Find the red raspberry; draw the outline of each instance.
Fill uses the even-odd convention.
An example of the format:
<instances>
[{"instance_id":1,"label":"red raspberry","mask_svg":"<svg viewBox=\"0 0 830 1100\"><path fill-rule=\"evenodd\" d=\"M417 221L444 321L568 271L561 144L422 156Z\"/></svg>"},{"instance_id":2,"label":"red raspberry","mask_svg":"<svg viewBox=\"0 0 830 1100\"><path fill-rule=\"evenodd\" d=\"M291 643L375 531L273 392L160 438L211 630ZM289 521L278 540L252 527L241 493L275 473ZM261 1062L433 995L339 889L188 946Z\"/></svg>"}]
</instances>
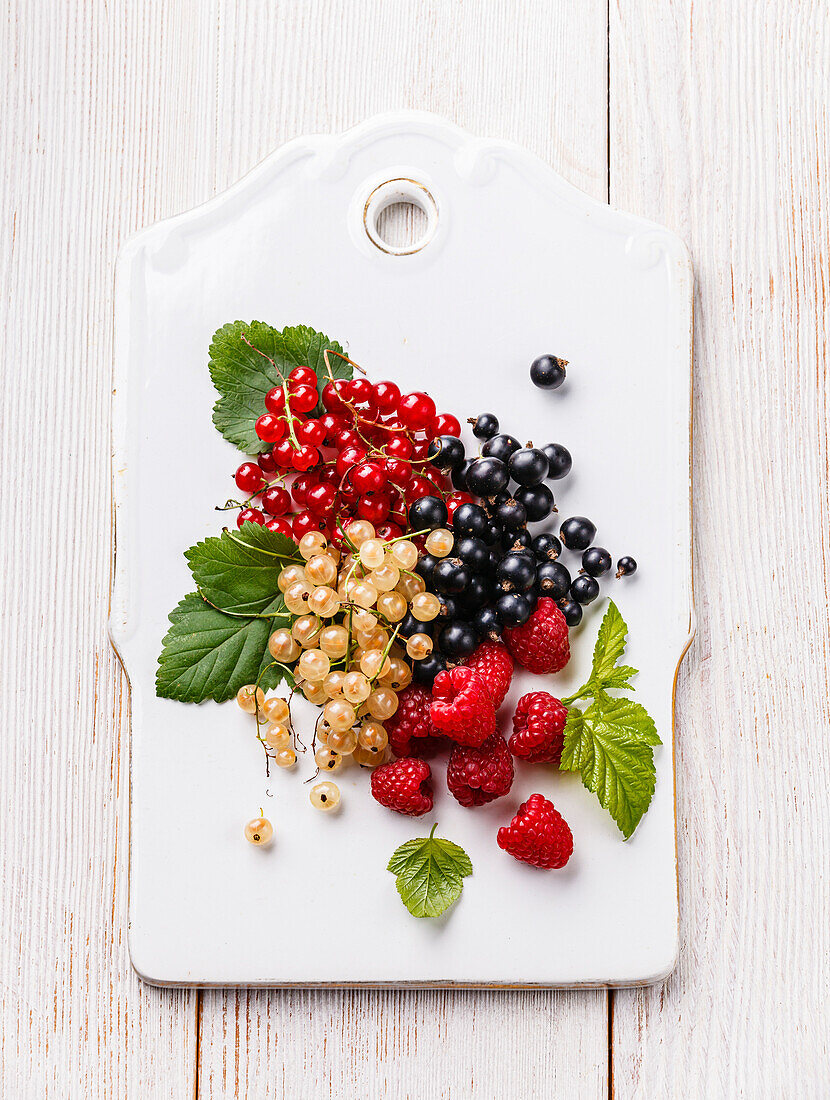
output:
<instances>
[{"instance_id":1,"label":"red raspberry","mask_svg":"<svg viewBox=\"0 0 830 1100\"><path fill-rule=\"evenodd\" d=\"M490 693L495 709L499 709L509 690L513 673L513 659L502 644L485 641L481 643L475 651L464 663L479 675Z\"/></svg>"},{"instance_id":2,"label":"red raspberry","mask_svg":"<svg viewBox=\"0 0 830 1100\"><path fill-rule=\"evenodd\" d=\"M431 773L430 766L425 761L412 758L403 758L378 767L371 774L371 793L380 804L401 814L412 816L420 816L431 811L433 807L432 788L426 783Z\"/></svg>"},{"instance_id":3,"label":"red raspberry","mask_svg":"<svg viewBox=\"0 0 830 1100\"><path fill-rule=\"evenodd\" d=\"M478 747L495 732L496 724L493 702L484 683L471 668L457 667L451 670L439 673L433 684L430 712L433 726L459 743Z\"/></svg>"},{"instance_id":4,"label":"red raspberry","mask_svg":"<svg viewBox=\"0 0 830 1100\"><path fill-rule=\"evenodd\" d=\"M519 808L510 825L500 828L497 835L498 846L518 860L542 869L552 869L564 867L573 852L573 837L568 825L549 800L539 793L534 793Z\"/></svg>"},{"instance_id":5,"label":"red raspberry","mask_svg":"<svg viewBox=\"0 0 830 1100\"><path fill-rule=\"evenodd\" d=\"M567 663L570 656L567 627L563 614L552 599L543 596L538 602L536 609L526 623L521 626L504 630L505 645L514 658L528 670L538 674L559 672Z\"/></svg>"},{"instance_id":6,"label":"red raspberry","mask_svg":"<svg viewBox=\"0 0 830 1100\"><path fill-rule=\"evenodd\" d=\"M546 692L531 692L519 698L513 718L513 733L509 741L510 750L515 756L530 762L550 762L559 766L564 737L563 731L567 717L567 708L557 699Z\"/></svg>"},{"instance_id":7,"label":"red raspberry","mask_svg":"<svg viewBox=\"0 0 830 1100\"><path fill-rule=\"evenodd\" d=\"M447 782L449 790L460 804L466 807L482 805L508 793L511 787L514 775L513 761L504 738L496 732L478 748L459 745L452 750L448 761Z\"/></svg>"},{"instance_id":8,"label":"red raspberry","mask_svg":"<svg viewBox=\"0 0 830 1100\"><path fill-rule=\"evenodd\" d=\"M430 718L430 706L432 699L429 689L416 684L412 684L398 693L398 708L394 715L383 723L388 735L390 748L396 757L418 757L422 758L433 755L441 746L441 740L434 735L435 731Z\"/></svg>"}]
</instances>

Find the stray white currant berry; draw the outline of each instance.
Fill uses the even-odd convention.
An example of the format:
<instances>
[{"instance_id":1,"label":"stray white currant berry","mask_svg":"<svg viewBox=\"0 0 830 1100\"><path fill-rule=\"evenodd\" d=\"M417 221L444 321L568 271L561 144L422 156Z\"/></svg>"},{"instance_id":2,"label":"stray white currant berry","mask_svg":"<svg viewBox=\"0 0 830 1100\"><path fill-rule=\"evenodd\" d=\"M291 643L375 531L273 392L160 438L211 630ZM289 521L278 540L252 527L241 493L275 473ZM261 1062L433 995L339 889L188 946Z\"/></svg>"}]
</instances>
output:
<instances>
[{"instance_id":1,"label":"stray white currant berry","mask_svg":"<svg viewBox=\"0 0 830 1100\"><path fill-rule=\"evenodd\" d=\"M318 749L315 753L315 763L321 771L334 771L342 767L345 758L338 752L326 746Z\"/></svg>"},{"instance_id":2,"label":"stray white currant berry","mask_svg":"<svg viewBox=\"0 0 830 1100\"><path fill-rule=\"evenodd\" d=\"M262 708L265 717L272 723L285 723L289 718L289 707L287 701L281 697L273 697L265 700Z\"/></svg>"},{"instance_id":3,"label":"stray white currant berry","mask_svg":"<svg viewBox=\"0 0 830 1100\"><path fill-rule=\"evenodd\" d=\"M425 541L425 545L428 552L435 557L444 557L448 555L453 548L454 542L454 538L452 532L444 528L439 528L430 532Z\"/></svg>"},{"instance_id":4,"label":"stray white currant berry","mask_svg":"<svg viewBox=\"0 0 830 1100\"><path fill-rule=\"evenodd\" d=\"M288 747L276 752L275 761L280 768L288 768L293 767L297 759L295 751L292 748Z\"/></svg>"},{"instance_id":5,"label":"stray white currant berry","mask_svg":"<svg viewBox=\"0 0 830 1100\"><path fill-rule=\"evenodd\" d=\"M251 820L245 825L244 832L246 839L251 843L257 846L265 846L270 842L274 834L273 826L269 820L261 816Z\"/></svg>"},{"instance_id":6,"label":"stray white currant berry","mask_svg":"<svg viewBox=\"0 0 830 1100\"><path fill-rule=\"evenodd\" d=\"M316 808L324 812L330 812L336 809L340 802L340 791L336 784L328 781L325 781L312 787L309 795L312 805Z\"/></svg>"}]
</instances>

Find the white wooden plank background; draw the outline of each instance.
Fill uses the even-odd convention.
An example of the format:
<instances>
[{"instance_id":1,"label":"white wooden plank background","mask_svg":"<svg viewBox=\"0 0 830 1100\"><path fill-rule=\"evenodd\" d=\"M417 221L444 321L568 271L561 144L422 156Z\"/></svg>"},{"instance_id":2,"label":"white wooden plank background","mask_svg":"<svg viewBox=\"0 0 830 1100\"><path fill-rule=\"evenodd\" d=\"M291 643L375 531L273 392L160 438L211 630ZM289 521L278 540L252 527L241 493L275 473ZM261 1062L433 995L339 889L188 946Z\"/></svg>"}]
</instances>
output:
<instances>
[{"instance_id":1,"label":"white wooden plank background","mask_svg":"<svg viewBox=\"0 0 830 1100\"><path fill-rule=\"evenodd\" d=\"M8 0L0 24L2 190L0 512L2 548L0 923L0 1095L7 1097L317 1096L354 1097L830 1096L828 717L828 307L830 11L821 0L650 3L646 0L497 0L482 6L455 0L314 0L302 4L228 0ZM216 194L284 140L301 133L341 129L378 110L404 106L436 110L478 133L511 138L534 149L580 188L674 227L692 247L698 277L695 390L695 581L700 631L678 685L678 782L683 949L677 974L653 990L614 993L278 991L188 993L147 989L132 976L126 954L127 712L125 685L104 637L111 544L108 458L113 260L126 234Z\"/></svg>"}]
</instances>

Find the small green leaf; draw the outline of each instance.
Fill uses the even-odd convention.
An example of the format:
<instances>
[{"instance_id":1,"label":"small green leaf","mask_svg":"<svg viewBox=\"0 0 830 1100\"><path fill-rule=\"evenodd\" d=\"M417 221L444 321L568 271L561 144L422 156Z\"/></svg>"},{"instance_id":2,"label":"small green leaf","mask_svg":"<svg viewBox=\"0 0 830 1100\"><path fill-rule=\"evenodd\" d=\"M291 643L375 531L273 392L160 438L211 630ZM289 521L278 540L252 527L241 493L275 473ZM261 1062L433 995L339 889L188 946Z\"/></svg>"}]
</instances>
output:
<instances>
[{"instance_id":1,"label":"small green leaf","mask_svg":"<svg viewBox=\"0 0 830 1100\"><path fill-rule=\"evenodd\" d=\"M419 918L439 916L459 898L463 888L463 878L473 873L470 859L461 847L448 840L434 837L435 826L428 837L412 839L399 846L390 858L387 869L396 875L396 886L403 902L410 913Z\"/></svg>"},{"instance_id":2,"label":"small green leaf","mask_svg":"<svg viewBox=\"0 0 830 1100\"><path fill-rule=\"evenodd\" d=\"M602 684L603 689L621 689L634 690L629 680L638 673L637 669L630 666L615 666L603 679Z\"/></svg>"},{"instance_id":3,"label":"small green leaf","mask_svg":"<svg viewBox=\"0 0 830 1100\"><path fill-rule=\"evenodd\" d=\"M248 616L275 616L283 621L277 625L285 625L290 617L278 586L278 578L281 571L289 562L302 560L295 542L256 523L245 523L239 531L224 530L219 537L210 537L187 550L185 554L199 592L208 603L229 614Z\"/></svg>"},{"instance_id":4,"label":"small green leaf","mask_svg":"<svg viewBox=\"0 0 830 1100\"><path fill-rule=\"evenodd\" d=\"M272 620L259 618L235 618L213 608L197 593L191 593L183 599L169 616L171 625L164 639L156 677L156 690L160 697L198 703L210 698L220 702L232 698L243 685L255 682L259 674L271 629Z\"/></svg>"},{"instance_id":5,"label":"small green leaf","mask_svg":"<svg viewBox=\"0 0 830 1100\"><path fill-rule=\"evenodd\" d=\"M608 607L599 629L593 655L591 679L600 683L609 675L624 651L626 642L627 627L618 609L613 601L609 601Z\"/></svg>"}]
</instances>

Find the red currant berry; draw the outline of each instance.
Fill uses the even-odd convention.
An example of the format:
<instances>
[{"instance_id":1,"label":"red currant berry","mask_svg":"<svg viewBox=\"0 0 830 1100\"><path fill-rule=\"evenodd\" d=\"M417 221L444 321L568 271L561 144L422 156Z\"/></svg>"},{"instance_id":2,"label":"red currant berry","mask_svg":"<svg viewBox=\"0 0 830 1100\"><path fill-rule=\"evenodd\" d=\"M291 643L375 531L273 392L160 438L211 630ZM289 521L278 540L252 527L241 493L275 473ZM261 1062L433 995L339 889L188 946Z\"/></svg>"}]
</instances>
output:
<instances>
[{"instance_id":1,"label":"red currant berry","mask_svg":"<svg viewBox=\"0 0 830 1100\"><path fill-rule=\"evenodd\" d=\"M411 502L426 496L434 496L436 493L436 489L432 482L418 475L414 477L410 484L405 491L406 501Z\"/></svg>"},{"instance_id":2,"label":"red currant berry","mask_svg":"<svg viewBox=\"0 0 830 1100\"><path fill-rule=\"evenodd\" d=\"M267 410L271 413L277 415L284 414L285 408L285 394L283 386L272 388L266 395L264 401Z\"/></svg>"},{"instance_id":3,"label":"red currant berry","mask_svg":"<svg viewBox=\"0 0 830 1100\"><path fill-rule=\"evenodd\" d=\"M448 514L448 518L450 521L458 507L465 503L475 503L474 498L469 494L462 492L457 492L452 494L447 498L446 503Z\"/></svg>"},{"instance_id":4,"label":"red currant berry","mask_svg":"<svg viewBox=\"0 0 830 1100\"><path fill-rule=\"evenodd\" d=\"M305 494L305 503L308 510L317 516L324 517L328 515L334 504L336 496L336 492L332 484L318 483L310 487Z\"/></svg>"},{"instance_id":5,"label":"red currant berry","mask_svg":"<svg viewBox=\"0 0 830 1100\"><path fill-rule=\"evenodd\" d=\"M265 475L273 476L278 471L278 465L273 455L270 451L259 455L257 459L258 464Z\"/></svg>"},{"instance_id":6,"label":"red currant berry","mask_svg":"<svg viewBox=\"0 0 830 1100\"><path fill-rule=\"evenodd\" d=\"M424 429L432 422L436 414L435 402L425 393L417 391L403 396L399 402L397 408L398 415L406 427L413 431Z\"/></svg>"},{"instance_id":7,"label":"red currant berry","mask_svg":"<svg viewBox=\"0 0 830 1100\"><path fill-rule=\"evenodd\" d=\"M285 436L287 429L287 425L285 420L271 413L266 413L259 417L255 423L255 430L257 434L263 441L271 443L277 442Z\"/></svg>"},{"instance_id":8,"label":"red currant berry","mask_svg":"<svg viewBox=\"0 0 830 1100\"><path fill-rule=\"evenodd\" d=\"M376 528L376 537L384 541L388 541L399 537L403 534L403 530L397 523L391 522L386 522Z\"/></svg>"},{"instance_id":9,"label":"red currant berry","mask_svg":"<svg viewBox=\"0 0 830 1100\"><path fill-rule=\"evenodd\" d=\"M316 466L320 459L319 451L314 447L307 445L302 445L294 454L292 460L292 465L295 470L302 471L307 471Z\"/></svg>"},{"instance_id":10,"label":"red currant berry","mask_svg":"<svg viewBox=\"0 0 830 1100\"><path fill-rule=\"evenodd\" d=\"M326 413L319 419L325 431L324 442L328 445L332 444L337 434L347 426L345 418L332 413Z\"/></svg>"},{"instance_id":11,"label":"red currant berry","mask_svg":"<svg viewBox=\"0 0 830 1100\"><path fill-rule=\"evenodd\" d=\"M370 493L360 498L357 504L357 512L359 517L375 524L381 523L389 515L390 502L389 495L382 493Z\"/></svg>"},{"instance_id":12,"label":"red currant berry","mask_svg":"<svg viewBox=\"0 0 830 1100\"><path fill-rule=\"evenodd\" d=\"M392 457L385 459L384 464L389 481L398 486L406 486L411 480L413 475L411 465L406 461Z\"/></svg>"},{"instance_id":13,"label":"red currant berry","mask_svg":"<svg viewBox=\"0 0 830 1100\"><path fill-rule=\"evenodd\" d=\"M362 446L362 441L358 433L351 429L343 428L337 435L334 440L334 445L337 450L342 450L349 447L358 447Z\"/></svg>"},{"instance_id":14,"label":"red currant berry","mask_svg":"<svg viewBox=\"0 0 830 1100\"><path fill-rule=\"evenodd\" d=\"M385 413L390 413L396 410L401 396L400 389L394 382L388 381L383 381L376 383L373 387L373 392L374 402L380 412Z\"/></svg>"},{"instance_id":15,"label":"red currant berry","mask_svg":"<svg viewBox=\"0 0 830 1100\"><path fill-rule=\"evenodd\" d=\"M258 492L262 487L264 483L263 473L261 468L257 463L251 462L245 462L239 466L235 474L235 481L237 486L240 491L249 495Z\"/></svg>"},{"instance_id":16,"label":"red currant berry","mask_svg":"<svg viewBox=\"0 0 830 1100\"><path fill-rule=\"evenodd\" d=\"M284 469L291 469L293 455L295 450L294 445L290 439L283 439L273 447L272 454L279 468Z\"/></svg>"},{"instance_id":17,"label":"red currant berry","mask_svg":"<svg viewBox=\"0 0 830 1100\"><path fill-rule=\"evenodd\" d=\"M433 437L440 435L448 435L456 437L460 436L461 430L460 423L456 417L451 414L443 413L436 416L431 425L429 434Z\"/></svg>"},{"instance_id":18,"label":"red currant berry","mask_svg":"<svg viewBox=\"0 0 830 1100\"><path fill-rule=\"evenodd\" d=\"M347 393L345 380L340 379L326 384L323 389L321 397L324 408L329 412L334 413L344 413L347 409L343 400Z\"/></svg>"},{"instance_id":19,"label":"red currant berry","mask_svg":"<svg viewBox=\"0 0 830 1100\"><path fill-rule=\"evenodd\" d=\"M299 542L303 535L313 530L320 530L322 522L308 511L301 511L295 515L292 521L292 533L295 540Z\"/></svg>"},{"instance_id":20,"label":"red currant berry","mask_svg":"<svg viewBox=\"0 0 830 1100\"><path fill-rule=\"evenodd\" d=\"M240 511L237 517L237 525L240 529L245 522L251 522L260 525L264 525L265 521L265 516L259 509L251 508L245 508Z\"/></svg>"},{"instance_id":21,"label":"red currant berry","mask_svg":"<svg viewBox=\"0 0 830 1100\"><path fill-rule=\"evenodd\" d=\"M288 511L291 503L291 499L289 494L282 486L271 486L263 492L261 499L262 508L271 516L282 516Z\"/></svg>"},{"instance_id":22,"label":"red currant berry","mask_svg":"<svg viewBox=\"0 0 830 1100\"><path fill-rule=\"evenodd\" d=\"M320 469L317 475L320 482L331 485L336 487L340 482L342 475L339 474L334 464L327 465Z\"/></svg>"},{"instance_id":23,"label":"red currant berry","mask_svg":"<svg viewBox=\"0 0 830 1100\"><path fill-rule=\"evenodd\" d=\"M319 420L311 419L297 425L295 430L297 437L300 442L317 448L323 444L325 436L325 429Z\"/></svg>"},{"instance_id":24,"label":"red currant berry","mask_svg":"<svg viewBox=\"0 0 830 1100\"><path fill-rule=\"evenodd\" d=\"M390 439L384 448L390 457L401 459L408 459L412 457L413 449L412 443L405 435L399 434Z\"/></svg>"},{"instance_id":25,"label":"red currant berry","mask_svg":"<svg viewBox=\"0 0 830 1100\"><path fill-rule=\"evenodd\" d=\"M289 379L297 386L304 385L314 387L316 390L317 384L317 376L314 370L307 366L297 366L289 373Z\"/></svg>"},{"instance_id":26,"label":"red currant berry","mask_svg":"<svg viewBox=\"0 0 830 1100\"><path fill-rule=\"evenodd\" d=\"M353 404L362 405L375 405L374 394L374 388L367 378L359 378L351 381L349 388L349 397Z\"/></svg>"},{"instance_id":27,"label":"red currant berry","mask_svg":"<svg viewBox=\"0 0 830 1100\"><path fill-rule=\"evenodd\" d=\"M377 463L367 462L360 465L353 470L351 476L351 481L354 488L361 493L377 492L386 487L387 477L385 472Z\"/></svg>"},{"instance_id":28,"label":"red currant berry","mask_svg":"<svg viewBox=\"0 0 830 1100\"><path fill-rule=\"evenodd\" d=\"M292 411L297 412L306 413L310 412L317 406L319 398L316 388L309 386L301 385L289 396L289 406Z\"/></svg>"},{"instance_id":29,"label":"red currant berry","mask_svg":"<svg viewBox=\"0 0 830 1100\"><path fill-rule=\"evenodd\" d=\"M310 473L304 473L295 478L291 486L291 495L296 502L302 507L306 506L307 493L312 486L317 483L316 477Z\"/></svg>"},{"instance_id":30,"label":"red currant berry","mask_svg":"<svg viewBox=\"0 0 830 1100\"><path fill-rule=\"evenodd\" d=\"M354 446L346 446L338 455L335 466L337 471L342 478L349 469L365 460L367 454L363 448Z\"/></svg>"},{"instance_id":31,"label":"red currant berry","mask_svg":"<svg viewBox=\"0 0 830 1100\"><path fill-rule=\"evenodd\" d=\"M413 444L412 457L413 461L420 462L427 458L430 442L429 440L416 440Z\"/></svg>"},{"instance_id":32,"label":"red currant berry","mask_svg":"<svg viewBox=\"0 0 830 1100\"><path fill-rule=\"evenodd\" d=\"M291 524L285 517L272 517L266 521L264 525L267 530L281 534L289 538L293 538L293 533Z\"/></svg>"}]
</instances>

